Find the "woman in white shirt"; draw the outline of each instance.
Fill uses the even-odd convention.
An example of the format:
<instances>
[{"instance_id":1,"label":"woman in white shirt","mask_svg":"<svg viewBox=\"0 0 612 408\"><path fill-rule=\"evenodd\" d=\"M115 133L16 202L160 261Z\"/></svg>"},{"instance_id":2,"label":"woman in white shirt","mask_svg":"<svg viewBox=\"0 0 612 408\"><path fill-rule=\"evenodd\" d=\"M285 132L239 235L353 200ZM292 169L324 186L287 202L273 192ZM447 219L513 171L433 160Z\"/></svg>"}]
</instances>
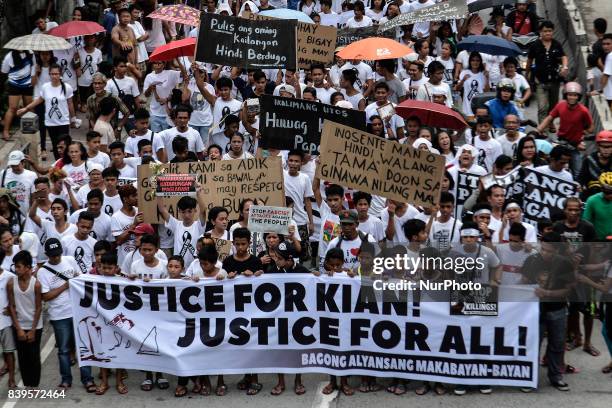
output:
<instances>
[{"instance_id":1,"label":"woman in white shirt","mask_svg":"<svg viewBox=\"0 0 612 408\"><path fill-rule=\"evenodd\" d=\"M309 0L301 0L298 6L298 10L303 12L304 13L309 16L314 12L320 12L320 6L318 2L319 1Z\"/></svg>"},{"instance_id":2,"label":"woman in white shirt","mask_svg":"<svg viewBox=\"0 0 612 408\"><path fill-rule=\"evenodd\" d=\"M247 159L252 158L254 156L244 150L244 135L239 133L235 133L230 139L230 150L222 156L222 160L243 159Z\"/></svg>"},{"instance_id":3,"label":"woman in white shirt","mask_svg":"<svg viewBox=\"0 0 612 408\"><path fill-rule=\"evenodd\" d=\"M56 147L58 138L62 135L70 133L70 124L75 118L75 112L72 98L73 96L73 90L72 86L63 82L61 78L61 70L60 66L56 64L52 64L49 68L49 74L51 81L43 85L41 89L40 94L35 100L23 108L17 111L17 115L21 116L27 112L34 110L39 104L45 103L45 108L44 121L51 140L55 159L60 159Z\"/></svg>"},{"instance_id":4,"label":"woman in white shirt","mask_svg":"<svg viewBox=\"0 0 612 408\"><path fill-rule=\"evenodd\" d=\"M34 87L33 97L36 98L40 96L42 86L51 81L49 74L49 67L56 61L52 51L43 51L35 54L36 60L35 73L32 79L32 83ZM41 149L40 153L40 157L43 161L47 159L46 139L47 129L46 130L45 120L39 120L39 128ZM45 115L45 108L44 104L40 104L35 109L35 113L42 119Z\"/></svg>"},{"instance_id":5,"label":"woman in white shirt","mask_svg":"<svg viewBox=\"0 0 612 408\"><path fill-rule=\"evenodd\" d=\"M373 23L377 25L386 12L386 0L371 0L371 6L366 10L365 15L372 19Z\"/></svg>"},{"instance_id":6,"label":"woman in white shirt","mask_svg":"<svg viewBox=\"0 0 612 408\"><path fill-rule=\"evenodd\" d=\"M363 3L359 0L354 4L354 16L350 18L347 22L346 26L349 28L357 28L368 27L373 25L372 19L365 14L365 7Z\"/></svg>"},{"instance_id":7,"label":"woman in white shirt","mask_svg":"<svg viewBox=\"0 0 612 408\"><path fill-rule=\"evenodd\" d=\"M85 185L89 182L88 167L88 155L82 143L77 141L71 142L64 153L63 163L64 163L63 169L67 175L70 182L78 188Z\"/></svg>"},{"instance_id":8,"label":"woman in white shirt","mask_svg":"<svg viewBox=\"0 0 612 408\"><path fill-rule=\"evenodd\" d=\"M488 92L490 88L489 85L488 71L485 70L485 66L481 54L477 52L472 52L469 57L468 69L464 69L461 73L459 78L459 82L456 86L457 91L463 90L463 99L462 112L469 118L473 118L474 114L472 110L471 103L474 97L483 92Z\"/></svg>"}]
</instances>

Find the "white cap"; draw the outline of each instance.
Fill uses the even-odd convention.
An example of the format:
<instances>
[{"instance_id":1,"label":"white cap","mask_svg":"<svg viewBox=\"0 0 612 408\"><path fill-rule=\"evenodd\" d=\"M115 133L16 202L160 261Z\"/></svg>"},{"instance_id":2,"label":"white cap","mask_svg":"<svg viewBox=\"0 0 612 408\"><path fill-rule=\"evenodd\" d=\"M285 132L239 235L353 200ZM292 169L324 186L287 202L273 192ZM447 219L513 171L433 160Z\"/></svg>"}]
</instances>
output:
<instances>
[{"instance_id":1,"label":"white cap","mask_svg":"<svg viewBox=\"0 0 612 408\"><path fill-rule=\"evenodd\" d=\"M24 159L25 161L25 156L23 152L21 151L16 150L11 152L8 157L8 161L7 165L10 166L14 166L19 165Z\"/></svg>"},{"instance_id":2,"label":"white cap","mask_svg":"<svg viewBox=\"0 0 612 408\"><path fill-rule=\"evenodd\" d=\"M352 103L348 101L344 100L341 100L336 102L335 106L346 109L354 109Z\"/></svg>"},{"instance_id":3,"label":"white cap","mask_svg":"<svg viewBox=\"0 0 612 408\"><path fill-rule=\"evenodd\" d=\"M88 174L92 173L91 172L96 170L102 172L104 169L102 165L98 163L88 163Z\"/></svg>"},{"instance_id":4,"label":"white cap","mask_svg":"<svg viewBox=\"0 0 612 408\"><path fill-rule=\"evenodd\" d=\"M414 53L407 54L406 56L402 57L402 59L408 62L414 62L418 60L418 54L413 52Z\"/></svg>"},{"instance_id":5,"label":"white cap","mask_svg":"<svg viewBox=\"0 0 612 408\"><path fill-rule=\"evenodd\" d=\"M281 85L278 91L280 95L280 92L285 92L290 94L294 97L296 97L296 91L294 86L286 84L282 84L284 85Z\"/></svg>"}]
</instances>

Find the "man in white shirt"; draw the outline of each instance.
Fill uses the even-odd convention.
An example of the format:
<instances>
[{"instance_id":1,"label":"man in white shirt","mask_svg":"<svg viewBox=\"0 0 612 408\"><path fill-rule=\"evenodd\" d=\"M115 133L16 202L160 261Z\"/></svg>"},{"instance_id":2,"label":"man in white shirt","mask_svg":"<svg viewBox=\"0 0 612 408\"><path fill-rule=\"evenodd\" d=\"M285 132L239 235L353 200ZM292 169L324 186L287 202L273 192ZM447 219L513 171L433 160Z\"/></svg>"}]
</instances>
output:
<instances>
[{"instance_id":1,"label":"man in white shirt","mask_svg":"<svg viewBox=\"0 0 612 408\"><path fill-rule=\"evenodd\" d=\"M517 115L507 115L504 120L504 126L506 133L496 138L496 139L501 145L503 154L512 158L514 155L517 145L521 138L525 137L525 133L519 131L520 121Z\"/></svg>"},{"instance_id":2,"label":"man in white shirt","mask_svg":"<svg viewBox=\"0 0 612 408\"><path fill-rule=\"evenodd\" d=\"M353 7L354 16L349 19L346 24L346 28L357 28L368 27L372 25L373 23L372 19L365 14L365 7L363 1L357 0L354 4L354 9Z\"/></svg>"},{"instance_id":3,"label":"man in white shirt","mask_svg":"<svg viewBox=\"0 0 612 408\"><path fill-rule=\"evenodd\" d=\"M284 171L284 180L285 194L292 199L294 203L293 212L293 219L296 223L303 243L307 246L308 238L314 231L314 226L311 197L315 197L312 188L312 183L308 175L300 171L304 157L304 152L297 150L292 150L288 153L287 162L288 170ZM301 252L308 254L307 249Z\"/></svg>"},{"instance_id":4,"label":"man in white shirt","mask_svg":"<svg viewBox=\"0 0 612 408\"><path fill-rule=\"evenodd\" d=\"M81 274L86 274L90 272L93 266L94 260L94 246L97 241L89 235L92 230L94 223L94 215L88 211L84 211L79 214L77 224L76 222L77 230L74 234L64 236L61 240L64 255L73 257L76 262Z\"/></svg>"},{"instance_id":5,"label":"man in white shirt","mask_svg":"<svg viewBox=\"0 0 612 408\"><path fill-rule=\"evenodd\" d=\"M601 81L601 86L603 89L604 96L610 106L610 109L612 109L612 34L608 33L609 34L605 34L602 40L602 46L604 50L607 54L605 61L603 73Z\"/></svg>"},{"instance_id":6,"label":"man in white shirt","mask_svg":"<svg viewBox=\"0 0 612 408\"><path fill-rule=\"evenodd\" d=\"M41 16L36 19L35 23L36 27L32 30L32 34L44 34L56 27L58 27L58 23L51 21L47 21L45 17Z\"/></svg>"},{"instance_id":7,"label":"man in white shirt","mask_svg":"<svg viewBox=\"0 0 612 408\"><path fill-rule=\"evenodd\" d=\"M25 155L22 151L17 150L10 152L7 163L8 167L0 173L0 188L5 188L9 190L15 200L19 205L22 214L27 214L30 206L30 195L34 190L34 181L37 177L36 173L24 168Z\"/></svg>"},{"instance_id":8,"label":"man in white shirt","mask_svg":"<svg viewBox=\"0 0 612 408\"><path fill-rule=\"evenodd\" d=\"M199 132L188 125L191 116L192 110L191 106L185 105L179 105L174 111L175 118L174 119L175 127L162 131L157 135L162 138L164 144L164 148L167 153L168 161L172 160L176 155L172 147L172 142L176 136L182 136L186 138L188 142L188 150L197 154L200 159L202 160L205 148L202 138Z\"/></svg>"},{"instance_id":9,"label":"man in white shirt","mask_svg":"<svg viewBox=\"0 0 612 408\"><path fill-rule=\"evenodd\" d=\"M369 234L374 237L375 241L380 242L385 239L385 226L379 218L369 215L370 209L370 205L372 201L372 197L369 193L357 191L353 193L353 200L358 217L358 229L363 232Z\"/></svg>"},{"instance_id":10,"label":"man in white shirt","mask_svg":"<svg viewBox=\"0 0 612 408\"><path fill-rule=\"evenodd\" d=\"M439 203L439 216L432 212L433 221L430 220L428 233L430 246L432 246L440 251L448 250L452 244L460 243L460 230L463 223L451 216L454 212L455 200L452 194L448 192L441 192Z\"/></svg>"},{"instance_id":11,"label":"man in white shirt","mask_svg":"<svg viewBox=\"0 0 612 408\"><path fill-rule=\"evenodd\" d=\"M72 256L62 256L63 250L61 242L55 238L50 238L45 242L44 249L48 259L38 271L37 276L42 288L42 299L47 303L50 322L53 328L58 352L61 380L59 388L68 388L72 385L71 362L70 354L75 342L72 316L73 316L69 290L69 280L79 275L79 267ZM80 366L81 382L89 392L95 392L96 387L91 374L91 366Z\"/></svg>"},{"instance_id":12,"label":"man in white shirt","mask_svg":"<svg viewBox=\"0 0 612 408\"><path fill-rule=\"evenodd\" d=\"M124 95L131 95L136 100L140 95L140 93L137 82L131 77L126 75L128 70L127 65L127 59L123 56L118 56L113 58L114 76L108 80L106 85L105 90L113 95L118 97L123 100L121 97ZM133 128L133 110L135 110L136 106L127 106L131 111L130 118L132 125L126 126L128 132ZM123 114L119 111L118 118L123 119ZM153 100L151 103L151 109L153 106ZM120 127L116 131L121 132Z\"/></svg>"},{"instance_id":13,"label":"man in white shirt","mask_svg":"<svg viewBox=\"0 0 612 408\"><path fill-rule=\"evenodd\" d=\"M478 151L478 165L484 168L489 173L493 171L495 160L503 153L501 145L498 141L492 138L492 128L493 120L489 115L484 117L478 117L476 128L477 135L472 137L472 140L468 140Z\"/></svg>"},{"instance_id":14,"label":"man in white shirt","mask_svg":"<svg viewBox=\"0 0 612 408\"><path fill-rule=\"evenodd\" d=\"M96 240L114 241L111 231L111 220L109 215L102 211L102 208L104 200L104 193L98 188L92 190L88 193L86 198L87 202L87 207L76 211L71 214L69 221L72 224L77 224L82 213L87 212L93 217L93 226L88 234Z\"/></svg>"},{"instance_id":15,"label":"man in white shirt","mask_svg":"<svg viewBox=\"0 0 612 408\"><path fill-rule=\"evenodd\" d=\"M534 170L546 175L558 178L570 183L574 181L572 174L567 169L569 163L571 159L571 153L568 148L562 145L557 145L550 151L550 161L548 165L543 165L535 168Z\"/></svg>"},{"instance_id":16,"label":"man in white shirt","mask_svg":"<svg viewBox=\"0 0 612 408\"><path fill-rule=\"evenodd\" d=\"M452 93L449 85L443 81L445 73L445 67L440 61L432 61L427 68L427 72L429 77L429 81L421 85L418 89L416 99L418 100L434 102L435 89L438 88L440 92L444 92L446 95L445 103L449 108L453 108L453 102Z\"/></svg>"},{"instance_id":17,"label":"man in white shirt","mask_svg":"<svg viewBox=\"0 0 612 408\"><path fill-rule=\"evenodd\" d=\"M327 248L327 251L334 248L338 248L342 249L344 256L343 270L347 271L358 271L360 264L358 254L364 240L376 245L376 239L371 235L358 230L358 217L356 212L351 210L342 210L339 215L341 230L341 234L330 242Z\"/></svg>"},{"instance_id":18,"label":"man in white shirt","mask_svg":"<svg viewBox=\"0 0 612 408\"><path fill-rule=\"evenodd\" d=\"M373 79L373 71L371 67L363 61L357 59L348 61L340 67L339 72L349 69L356 69L358 74L356 80L355 85L364 95L365 98L370 94L374 80Z\"/></svg>"},{"instance_id":19,"label":"man in white shirt","mask_svg":"<svg viewBox=\"0 0 612 408\"><path fill-rule=\"evenodd\" d=\"M165 69L165 62L156 61L152 63L153 71L145 77L144 86L144 94L146 98L152 97L150 105L151 121L151 130L157 133L169 128L170 127L167 121L168 115L166 109L173 89L180 83L182 77L188 77L182 64L179 64L180 72L178 71Z\"/></svg>"},{"instance_id":20,"label":"man in white shirt","mask_svg":"<svg viewBox=\"0 0 612 408\"><path fill-rule=\"evenodd\" d=\"M380 215L380 219L385 227L385 235L387 242L396 243L405 243L407 240L404 234L403 228L403 224L410 219L414 218L419 214L418 210L411 205L388 199L387 202L387 207L383 209Z\"/></svg>"}]
</instances>

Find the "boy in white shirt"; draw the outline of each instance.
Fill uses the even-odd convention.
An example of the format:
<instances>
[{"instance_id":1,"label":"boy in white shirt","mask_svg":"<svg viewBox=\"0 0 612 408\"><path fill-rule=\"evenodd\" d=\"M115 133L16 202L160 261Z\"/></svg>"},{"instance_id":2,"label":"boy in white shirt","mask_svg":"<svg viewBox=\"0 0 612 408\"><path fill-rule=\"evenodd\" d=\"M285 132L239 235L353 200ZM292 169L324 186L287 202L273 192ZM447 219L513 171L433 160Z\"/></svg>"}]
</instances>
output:
<instances>
[{"instance_id":1,"label":"boy in white shirt","mask_svg":"<svg viewBox=\"0 0 612 408\"><path fill-rule=\"evenodd\" d=\"M441 192L439 203L439 216L435 217L437 212L435 206L427 225L427 229L429 238L429 244L440 251L445 251L451 248L451 244L460 243L460 230L463 223L453 217L455 199L451 193L445 192Z\"/></svg>"},{"instance_id":2,"label":"boy in white shirt","mask_svg":"<svg viewBox=\"0 0 612 408\"><path fill-rule=\"evenodd\" d=\"M89 236L94 224L94 217L92 213L85 211L80 213L76 225L78 230L75 234L63 237L61 241L64 255L73 257L77 264L81 274L86 274L92 269L94 261L94 247L96 240Z\"/></svg>"}]
</instances>

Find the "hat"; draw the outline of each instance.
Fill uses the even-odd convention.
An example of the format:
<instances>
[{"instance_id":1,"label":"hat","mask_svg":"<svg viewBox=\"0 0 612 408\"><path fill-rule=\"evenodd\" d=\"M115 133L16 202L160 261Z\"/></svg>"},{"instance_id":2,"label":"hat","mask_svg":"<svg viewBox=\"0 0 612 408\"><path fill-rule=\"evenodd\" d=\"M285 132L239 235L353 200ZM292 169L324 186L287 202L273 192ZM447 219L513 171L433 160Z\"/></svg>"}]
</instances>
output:
<instances>
[{"instance_id":1,"label":"hat","mask_svg":"<svg viewBox=\"0 0 612 408\"><path fill-rule=\"evenodd\" d=\"M293 85L284 84L280 86L279 91L279 95L281 91L282 92L286 92L290 94L294 97L296 97L296 91Z\"/></svg>"},{"instance_id":2,"label":"hat","mask_svg":"<svg viewBox=\"0 0 612 408\"><path fill-rule=\"evenodd\" d=\"M61 243L57 238L49 238L45 243L44 247L45 253L48 256L57 256L62 254L63 250Z\"/></svg>"},{"instance_id":3,"label":"hat","mask_svg":"<svg viewBox=\"0 0 612 408\"><path fill-rule=\"evenodd\" d=\"M292 258L294 253L294 249L293 246L285 242L281 242L278 246L276 250L277 254L279 255L286 260L288 260Z\"/></svg>"},{"instance_id":4,"label":"hat","mask_svg":"<svg viewBox=\"0 0 612 408\"><path fill-rule=\"evenodd\" d=\"M136 226L134 230L134 234L140 235L149 234L155 234L155 231L151 224L143 223L141 223Z\"/></svg>"},{"instance_id":5,"label":"hat","mask_svg":"<svg viewBox=\"0 0 612 408\"><path fill-rule=\"evenodd\" d=\"M8 161L7 165L10 166L14 166L19 165L24 159L25 161L25 156L23 152L18 150L15 150L10 153L8 157Z\"/></svg>"},{"instance_id":6,"label":"hat","mask_svg":"<svg viewBox=\"0 0 612 408\"><path fill-rule=\"evenodd\" d=\"M97 163L93 163L89 165L88 166L88 174L96 170L101 172L105 169L104 168L101 164Z\"/></svg>"},{"instance_id":7,"label":"hat","mask_svg":"<svg viewBox=\"0 0 612 408\"><path fill-rule=\"evenodd\" d=\"M357 224L358 220L357 213L354 211L346 210L342 210L339 215L341 225L342 224Z\"/></svg>"},{"instance_id":8,"label":"hat","mask_svg":"<svg viewBox=\"0 0 612 408\"><path fill-rule=\"evenodd\" d=\"M336 102L335 106L338 107L346 109L354 109L352 103L348 101L344 100L341 100Z\"/></svg>"}]
</instances>

